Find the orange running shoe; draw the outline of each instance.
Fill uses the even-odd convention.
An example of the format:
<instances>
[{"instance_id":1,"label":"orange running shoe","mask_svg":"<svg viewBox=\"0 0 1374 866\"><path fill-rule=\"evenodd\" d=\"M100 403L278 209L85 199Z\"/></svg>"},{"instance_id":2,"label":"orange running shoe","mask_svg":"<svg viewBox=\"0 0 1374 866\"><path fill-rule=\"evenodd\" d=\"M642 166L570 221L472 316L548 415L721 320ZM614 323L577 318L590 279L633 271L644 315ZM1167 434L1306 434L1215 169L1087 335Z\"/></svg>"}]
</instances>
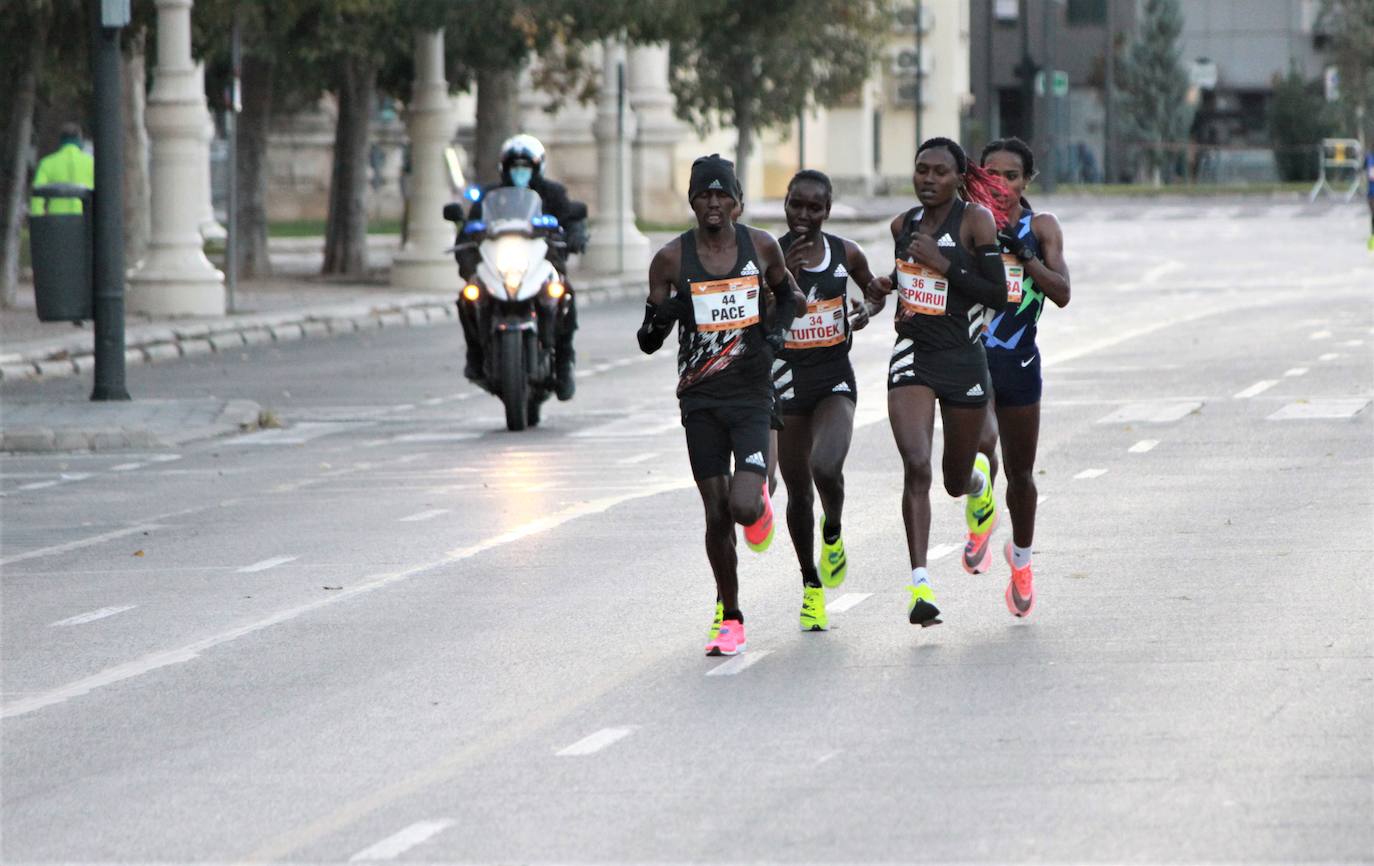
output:
<instances>
[{"instance_id":1,"label":"orange running shoe","mask_svg":"<svg viewBox=\"0 0 1374 866\"><path fill-rule=\"evenodd\" d=\"M1011 569L1011 576L1005 592L1005 599L1009 611L1014 617L1023 618L1029 616L1034 607L1034 596L1032 568L1029 563L1023 568L1017 569L1013 563L1012 541L1008 540L1004 548L1004 555Z\"/></svg>"},{"instance_id":2,"label":"orange running shoe","mask_svg":"<svg viewBox=\"0 0 1374 866\"><path fill-rule=\"evenodd\" d=\"M762 487L763 513L756 522L744 528L744 537L750 549L756 552L761 553L768 549L773 539L775 527L773 511L766 481Z\"/></svg>"}]
</instances>

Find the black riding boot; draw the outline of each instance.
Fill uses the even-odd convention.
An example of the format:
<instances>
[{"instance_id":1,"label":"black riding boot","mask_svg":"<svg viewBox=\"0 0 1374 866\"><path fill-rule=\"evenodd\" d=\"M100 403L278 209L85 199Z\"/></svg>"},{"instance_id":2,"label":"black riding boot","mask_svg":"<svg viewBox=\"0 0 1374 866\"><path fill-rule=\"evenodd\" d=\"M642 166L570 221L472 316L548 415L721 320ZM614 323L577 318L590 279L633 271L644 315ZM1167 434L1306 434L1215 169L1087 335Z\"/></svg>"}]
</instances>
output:
<instances>
[{"instance_id":1,"label":"black riding boot","mask_svg":"<svg viewBox=\"0 0 1374 866\"><path fill-rule=\"evenodd\" d=\"M466 344L466 359L464 375L469 381L480 382L484 380L484 359L476 317L476 311L472 304L459 299L457 303L458 313Z\"/></svg>"},{"instance_id":2,"label":"black riding boot","mask_svg":"<svg viewBox=\"0 0 1374 866\"><path fill-rule=\"evenodd\" d=\"M560 401L568 401L574 396L576 387L575 376L575 364L574 335L577 325L575 300L570 290L561 314L555 348L556 395Z\"/></svg>"}]
</instances>

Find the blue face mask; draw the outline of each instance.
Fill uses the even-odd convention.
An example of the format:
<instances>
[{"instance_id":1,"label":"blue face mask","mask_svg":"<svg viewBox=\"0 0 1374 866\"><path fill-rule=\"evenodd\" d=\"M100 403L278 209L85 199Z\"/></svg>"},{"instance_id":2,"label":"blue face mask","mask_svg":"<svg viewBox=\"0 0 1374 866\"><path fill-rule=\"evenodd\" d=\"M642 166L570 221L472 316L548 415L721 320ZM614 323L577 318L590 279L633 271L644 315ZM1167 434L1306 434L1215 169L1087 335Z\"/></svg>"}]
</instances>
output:
<instances>
[{"instance_id":1,"label":"blue face mask","mask_svg":"<svg viewBox=\"0 0 1374 866\"><path fill-rule=\"evenodd\" d=\"M526 166L513 166L509 172L511 182L514 186L524 188L529 186L533 173L533 168Z\"/></svg>"}]
</instances>

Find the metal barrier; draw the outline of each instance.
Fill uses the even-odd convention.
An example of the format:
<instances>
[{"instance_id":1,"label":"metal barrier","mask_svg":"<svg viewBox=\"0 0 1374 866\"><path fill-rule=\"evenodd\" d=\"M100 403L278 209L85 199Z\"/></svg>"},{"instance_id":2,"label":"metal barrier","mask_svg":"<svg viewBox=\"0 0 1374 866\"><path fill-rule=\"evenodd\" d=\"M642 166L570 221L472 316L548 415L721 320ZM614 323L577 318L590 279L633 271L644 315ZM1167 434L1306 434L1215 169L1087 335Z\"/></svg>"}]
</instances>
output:
<instances>
[{"instance_id":1,"label":"metal barrier","mask_svg":"<svg viewBox=\"0 0 1374 866\"><path fill-rule=\"evenodd\" d=\"M1344 202L1351 202L1363 182L1363 147L1361 141L1354 139L1323 139L1320 145L1319 158L1319 177L1309 196L1309 201L1314 201L1324 193L1343 197ZM1334 183L1348 183L1344 191L1337 189Z\"/></svg>"}]
</instances>

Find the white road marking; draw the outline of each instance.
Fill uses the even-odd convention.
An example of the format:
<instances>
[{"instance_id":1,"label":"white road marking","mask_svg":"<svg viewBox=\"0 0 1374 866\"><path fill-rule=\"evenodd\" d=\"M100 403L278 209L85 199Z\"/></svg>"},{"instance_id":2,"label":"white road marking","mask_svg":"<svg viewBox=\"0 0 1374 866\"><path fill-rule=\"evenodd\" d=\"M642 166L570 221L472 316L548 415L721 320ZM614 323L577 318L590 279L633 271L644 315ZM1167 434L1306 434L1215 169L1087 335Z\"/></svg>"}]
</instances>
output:
<instances>
[{"instance_id":1,"label":"white road marking","mask_svg":"<svg viewBox=\"0 0 1374 866\"><path fill-rule=\"evenodd\" d=\"M436 443L466 441L479 438L481 434L474 432L451 432L447 433L436 432L432 433L418 433L397 435L388 440L381 440L381 444L406 443Z\"/></svg>"},{"instance_id":2,"label":"white road marking","mask_svg":"<svg viewBox=\"0 0 1374 866\"><path fill-rule=\"evenodd\" d=\"M1310 339L1316 340L1328 338L1332 336L1332 332L1328 330L1319 330L1310 334Z\"/></svg>"},{"instance_id":3,"label":"white road marking","mask_svg":"<svg viewBox=\"0 0 1374 866\"><path fill-rule=\"evenodd\" d=\"M444 514L450 513L450 509L431 509L406 516L398 519L398 522L417 522L429 520Z\"/></svg>"},{"instance_id":4,"label":"white road marking","mask_svg":"<svg viewBox=\"0 0 1374 866\"><path fill-rule=\"evenodd\" d=\"M409 579L559 527L575 519L602 513L622 504L670 492L686 490L695 486L691 480L663 482L652 486L639 485L632 491L579 503L463 548L454 549L437 559L393 572L374 574L343 590L332 592L311 602L278 611L263 618L173 649L154 652L53 689L0 705L0 719L24 715L89 693L95 690L142 676L164 667L193 661L206 651L300 617L306 614ZM197 508L164 516L168 517L206 509ZM136 527L118 534L128 534L150 527ZM28 558L43 553L35 551L18 558ZM71 543L78 546L96 542L89 540Z\"/></svg>"},{"instance_id":5,"label":"white road marking","mask_svg":"<svg viewBox=\"0 0 1374 866\"><path fill-rule=\"evenodd\" d=\"M1306 374L1310 369L1306 367L1294 367L1284 372L1283 377L1298 377Z\"/></svg>"},{"instance_id":6,"label":"white road marking","mask_svg":"<svg viewBox=\"0 0 1374 866\"><path fill-rule=\"evenodd\" d=\"M390 409L391 412L401 412L414 410L417 406L412 403L406 403L393 406Z\"/></svg>"},{"instance_id":7,"label":"white road marking","mask_svg":"<svg viewBox=\"0 0 1374 866\"><path fill-rule=\"evenodd\" d=\"M933 562L946 556L958 550L962 549L963 545L946 543L938 545L928 550L927 558L929 562Z\"/></svg>"},{"instance_id":8,"label":"white road marking","mask_svg":"<svg viewBox=\"0 0 1374 866\"><path fill-rule=\"evenodd\" d=\"M434 398L430 398L422 401L422 405L429 406L434 406L439 405L446 401L444 397L436 397Z\"/></svg>"},{"instance_id":9,"label":"white road marking","mask_svg":"<svg viewBox=\"0 0 1374 866\"><path fill-rule=\"evenodd\" d=\"M628 465L641 463L652 459L658 456L658 452L649 452L618 460L617 463Z\"/></svg>"},{"instance_id":10,"label":"white road marking","mask_svg":"<svg viewBox=\"0 0 1374 866\"><path fill-rule=\"evenodd\" d=\"M263 571L298 559L298 556L279 556L260 561L253 564L236 569L237 573L251 573Z\"/></svg>"},{"instance_id":11,"label":"white road marking","mask_svg":"<svg viewBox=\"0 0 1374 866\"><path fill-rule=\"evenodd\" d=\"M1137 442L1127 450L1131 453L1144 453L1148 452L1154 448L1159 444L1159 440L1155 440L1145 439Z\"/></svg>"},{"instance_id":12,"label":"white road marking","mask_svg":"<svg viewBox=\"0 0 1374 866\"><path fill-rule=\"evenodd\" d=\"M306 443L316 438L349 430L360 430L371 426L376 422L368 421L359 422L303 422L288 428L269 429L247 434L225 441L226 446L268 446Z\"/></svg>"},{"instance_id":13,"label":"white road marking","mask_svg":"<svg viewBox=\"0 0 1374 866\"><path fill-rule=\"evenodd\" d=\"M1344 347L1356 347L1364 345L1364 341L1359 339L1352 339L1338 344Z\"/></svg>"},{"instance_id":14,"label":"white road marking","mask_svg":"<svg viewBox=\"0 0 1374 866\"><path fill-rule=\"evenodd\" d=\"M1290 403L1268 416L1268 420L1292 420L1343 419L1350 418L1358 414L1368 406L1370 401L1365 398L1327 398Z\"/></svg>"},{"instance_id":15,"label":"white road marking","mask_svg":"<svg viewBox=\"0 0 1374 866\"><path fill-rule=\"evenodd\" d=\"M1037 505L1042 504L1049 498L1047 495L1038 495L1037 500Z\"/></svg>"},{"instance_id":16,"label":"white road marking","mask_svg":"<svg viewBox=\"0 0 1374 866\"><path fill-rule=\"evenodd\" d=\"M148 523L97 535L75 541L14 555L0 559L0 566L7 565L29 559L66 552L123 537L162 528L160 524Z\"/></svg>"},{"instance_id":17,"label":"white road marking","mask_svg":"<svg viewBox=\"0 0 1374 866\"><path fill-rule=\"evenodd\" d=\"M847 593L826 604L827 611L831 613L840 613L850 609L872 596L872 593Z\"/></svg>"},{"instance_id":18,"label":"white road marking","mask_svg":"<svg viewBox=\"0 0 1374 866\"><path fill-rule=\"evenodd\" d=\"M183 455L175 454L161 454L159 455L155 455L149 458L150 461L159 463L175 461L181 459Z\"/></svg>"},{"instance_id":19,"label":"white road marking","mask_svg":"<svg viewBox=\"0 0 1374 866\"><path fill-rule=\"evenodd\" d=\"M63 482L59 479L53 479L39 482L35 482L19 486L17 489L22 491L43 489L53 487Z\"/></svg>"},{"instance_id":20,"label":"white road marking","mask_svg":"<svg viewBox=\"0 0 1374 866\"><path fill-rule=\"evenodd\" d=\"M1201 408L1202 403L1195 401L1164 401L1127 404L1098 420L1098 424L1130 423L1134 422L1155 423L1169 423L1180 419Z\"/></svg>"},{"instance_id":21,"label":"white road marking","mask_svg":"<svg viewBox=\"0 0 1374 866\"><path fill-rule=\"evenodd\" d=\"M681 428L680 417L676 411L669 412L637 412L607 423L594 426L571 434L575 438L642 438L664 433Z\"/></svg>"},{"instance_id":22,"label":"white road marking","mask_svg":"<svg viewBox=\"0 0 1374 866\"><path fill-rule=\"evenodd\" d=\"M734 676L761 660L772 652L771 650L761 650L747 651L732 658L728 661L713 668L707 672L705 676Z\"/></svg>"},{"instance_id":23,"label":"white road marking","mask_svg":"<svg viewBox=\"0 0 1374 866\"><path fill-rule=\"evenodd\" d=\"M135 608L136 604L103 608L77 615L51 623L48 627L63 627L84 624L112 616Z\"/></svg>"},{"instance_id":24,"label":"white road marking","mask_svg":"<svg viewBox=\"0 0 1374 866\"><path fill-rule=\"evenodd\" d=\"M147 464L135 462L133 463L126 463L120 464L110 467L110 472L122 472L134 470L144 466Z\"/></svg>"},{"instance_id":25,"label":"white road marking","mask_svg":"<svg viewBox=\"0 0 1374 866\"><path fill-rule=\"evenodd\" d=\"M376 843L350 857L350 862L385 860L392 860L409 850L426 841L454 824L453 819L439 819L418 822L407 827L399 832Z\"/></svg>"},{"instance_id":26,"label":"white road marking","mask_svg":"<svg viewBox=\"0 0 1374 866\"><path fill-rule=\"evenodd\" d=\"M1336 353L1326 353L1320 356L1318 360L1324 362L1335 360L1341 357L1340 353Z\"/></svg>"},{"instance_id":27,"label":"white road marking","mask_svg":"<svg viewBox=\"0 0 1374 866\"><path fill-rule=\"evenodd\" d=\"M1254 384L1233 395L1233 399L1247 399L1256 396L1277 384L1279 380L1262 380Z\"/></svg>"},{"instance_id":28,"label":"white road marking","mask_svg":"<svg viewBox=\"0 0 1374 866\"><path fill-rule=\"evenodd\" d=\"M566 757L591 755L634 733L635 727L613 727L602 729L558 751L555 755Z\"/></svg>"},{"instance_id":29,"label":"white road marking","mask_svg":"<svg viewBox=\"0 0 1374 866\"><path fill-rule=\"evenodd\" d=\"M831 760L841 754L842 750L833 750L821 756L816 762L816 767Z\"/></svg>"},{"instance_id":30,"label":"white road marking","mask_svg":"<svg viewBox=\"0 0 1374 866\"><path fill-rule=\"evenodd\" d=\"M1106 474L1108 470L1103 468L1090 468L1084 470L1072 477L1077 480L1084 480L1096 478Z\"/></svg>"}]
</instances>

